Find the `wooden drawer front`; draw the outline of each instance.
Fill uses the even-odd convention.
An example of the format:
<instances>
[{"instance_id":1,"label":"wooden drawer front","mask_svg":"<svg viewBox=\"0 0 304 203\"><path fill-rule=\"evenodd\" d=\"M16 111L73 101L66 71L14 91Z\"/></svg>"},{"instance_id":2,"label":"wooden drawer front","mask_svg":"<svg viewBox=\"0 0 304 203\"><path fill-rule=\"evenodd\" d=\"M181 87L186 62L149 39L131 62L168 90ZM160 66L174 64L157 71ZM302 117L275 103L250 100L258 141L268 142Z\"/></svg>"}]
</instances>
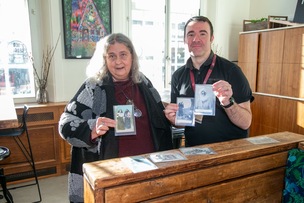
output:
<instances>
[{"instance_id":1,"label":"wooden drawer front","mask_svg":"<svg viewBox=\"0 0 304 203\"><path fill-rule=\"evenodd\" d=\"M214 184L222 183L229 180L257 173L268 170L285 166L287 157L287 152L283 152L275 154L231 163L203 169L197 170L185 173L144 181L137 183L122 185L113 188L105 189L105 202L112 203L121 202L135 202L147 200L172 194L176 195L181 192ZM238 185L239 189L246 186ZM277 185L278 186L281 190L281 185ZM264 181L262 179L256 182ZM230 191L226 188L222 189ZM192 200L189 202L193 202L193 198Z\"/></svg>"},{"instance_id":2,"label":"wooden drawer front","mask_svg":"<svg viewBox=\"0 0 304 203\"><path fill-rule=\"evenodd\" d=\"M185 191L178 194L169 195L151 200L145 201L143 202L153 202L157 203L172 202L195 203L223 203L221 202L230 203L243 203L245 202L258 203L281 202L283 187L284 189L284 177L285 169L283 168L278 169L259 174L253 175L239 179L222 183L221 184L204 187L192 190Z\"/></svg>"}]
</instances>

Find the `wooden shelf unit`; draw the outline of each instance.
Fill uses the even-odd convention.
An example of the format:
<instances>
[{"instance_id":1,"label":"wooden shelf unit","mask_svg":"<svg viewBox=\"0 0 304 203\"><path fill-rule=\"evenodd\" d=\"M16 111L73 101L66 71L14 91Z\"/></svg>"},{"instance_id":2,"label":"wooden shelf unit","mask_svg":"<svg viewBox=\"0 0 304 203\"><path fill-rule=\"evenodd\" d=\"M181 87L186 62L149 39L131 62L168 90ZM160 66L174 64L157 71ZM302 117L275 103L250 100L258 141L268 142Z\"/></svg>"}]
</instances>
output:
<instances>
[{"instance_id":1,"label":"wooden shelf unit","mask_svg":"<svg viewBox=\"0 0 304 203\"><path fill-rule=\"evenodd\" d=\"M304 63L303 59L304 29L304 25L271 29L262 31L250 32L242 32L239 36L239 50L238 63L246 76L254 93L255 100L252 104L253 121L250 130L250 136L287 131L304 134Z\"/></svg>"}]
</instances>

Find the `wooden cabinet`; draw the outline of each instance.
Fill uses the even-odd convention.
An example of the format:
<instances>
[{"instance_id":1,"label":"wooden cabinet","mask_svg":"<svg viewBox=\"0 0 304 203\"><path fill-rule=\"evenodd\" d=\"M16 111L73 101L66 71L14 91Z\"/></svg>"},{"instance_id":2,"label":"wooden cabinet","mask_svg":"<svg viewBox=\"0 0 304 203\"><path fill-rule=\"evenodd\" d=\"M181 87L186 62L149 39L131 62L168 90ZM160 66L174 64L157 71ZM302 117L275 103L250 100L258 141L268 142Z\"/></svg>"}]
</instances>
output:
<instances>
[{"instance_id":1,"label":"wooden cabinet","mask_svg":"<svg viewBox=\"0 0 304 203\"><path fill-rule=\"evenodd\" d=\"M66 103L49 103L45 105L31 104L27 104L29 108L27 120L27 125L37 171L39 177L44 177L60 175L67 173L67 165L69 165L70 159L70 155L68 152L68 146L66 146L65 142L60 136L58 132L58 122ZM8 180L9 181L21 181L32 177L32 172L29 164L26 160L26 158L12 137L1 136L0 139L1 145L8 147L10 149L11 153L10 157L1 162L1 167L3 167ZM23 111L23 106L16 105L16 110L18 118L21 122L21 118ZM26 136L22 134L21 138L25 143Z\"/></svg>"},{"instance_id":2,"label":"wooden cabinet","mask_svg":"<svg viewBox=\"0 0 304 203\"><path fill-rule=\"evenodd\" d=\"M304 50L303 49L304 43L304 39L303 35L304 31L304 27L298 27L296 28L290 29L286 29L285 32L284 51L284 57L283 59L284 63L299 64L303 64L304 61L303 60L304 55L303 54Z\"/></svg>"},{"instance_id":3,"label":"wooden cabinet","mask_svg":"<svg viewBox=\"0 0 304 203\"><path fill-rule=\"evenodd\" d=\"M284 38L285 30L278 30L274 31L262 32L259 33L260 37L259 42L259 49L258 62L261 63L269 63L273 64L282 63L283 54Z\"/></svg>"},{"instance_id":4,"label":"wooden cabinet","mask_svg":"<svg viewBox=\"0 0 304 203\"><path fill-rule=\"evenodd\" d=\"M250 136L260 135L265 134L286 131L294 132L304 134L304 118L303 114L304 110L304 101L302 100L291 99L272 95L265 95L257 93L254 93L255 100L251 105L253 117L252 124L250 128Z\"/></svg>"},{"instance_id":5,"label":"wooden cabinet","mask_svg":"<svg viewBox=\"0 0 304 203\"><path fill-rule=\"evenodd\" d=\"M267 137L279 141L274 143L254 144L245 139L240 139L226 142L203 145L199 147L209 147L214 150L217 154L207 155L192 155L186 156L188 160L170 162L156 163L158 169L137 173L133 173L119 158L83 164L84 178L85 203L122 202L182 202L186 203L199 202L232 202L236 203L241 202L281 202L282 194L284 187L284 179L288 150L298 147L298 144L304 140L304 135L287 132L282 133L268 134ZM145 154L144 157L149 158L149 154Z\"/></svg>"},{"instance_id":6,"label":"wooden cabinet","mask_svg":"<svg viewBox=\"0 0 304 203\"><path fill-rule=\"evenodd\" d=\"M303 112L304 98L304 36L304 26L297 27L290 27L273 29L254 32L247 32L240 33L239 40L239 65L248 79L254 94L255 100L252 104L253 119L250 131L251 136L284 131L289 131L297 133L304 133L304 116ZM248 50L248 47L253 47L252 49L257 51ZM255 40L252 39L254 35ZM249 64L256 64L256 66Z\"/></svg>"},{"instance_id":7,"label":"wooden cabinet","mask_svg":"<svg viewBox=\"0 0 304 203\"><path fill-rule=\"evenodd\" d=\"M250 85L252 91L256 91L256 82L257 72L258 46L259 34L257 33L251 33L253 34L240 35L239 40L239 50L238 65L241 67L246 67L246 69L243 69L244 74L246 75Z\"/></svg>"}]
</instances>

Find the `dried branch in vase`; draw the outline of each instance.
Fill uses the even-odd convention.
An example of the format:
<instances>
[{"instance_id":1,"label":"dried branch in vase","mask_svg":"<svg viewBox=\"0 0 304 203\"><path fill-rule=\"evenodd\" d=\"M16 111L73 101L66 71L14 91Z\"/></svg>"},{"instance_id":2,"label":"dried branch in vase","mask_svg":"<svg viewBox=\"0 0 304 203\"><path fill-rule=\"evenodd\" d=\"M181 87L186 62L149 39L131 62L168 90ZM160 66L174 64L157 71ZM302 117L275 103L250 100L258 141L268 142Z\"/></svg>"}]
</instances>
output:
<instances>
[{"instance_id":1,"label":"dried branch in vase","mask_svg":"<svg viewBox=\"0 0 304 203\"><path fill-rule=\"evenodd\" d=\"M36 85L38 88L45 89L47 85L47 82L50 68L53 57L59 41L60 37L61 34L59 34L57 41L54 47L47 46L47 50L45 51L43 51L42 64L39 72L38 71L35 65L33 56L29 56L30 59L33 67ZM40 75L39 73L40 72Z\"/></svg>"}]
</instances>

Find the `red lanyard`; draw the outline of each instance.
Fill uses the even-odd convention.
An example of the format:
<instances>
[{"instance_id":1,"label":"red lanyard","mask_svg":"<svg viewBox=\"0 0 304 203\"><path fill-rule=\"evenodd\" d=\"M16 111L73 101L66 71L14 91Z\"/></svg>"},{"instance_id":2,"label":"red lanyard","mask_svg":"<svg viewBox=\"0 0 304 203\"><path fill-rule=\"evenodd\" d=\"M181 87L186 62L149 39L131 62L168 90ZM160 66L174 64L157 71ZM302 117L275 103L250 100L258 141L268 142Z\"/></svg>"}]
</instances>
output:
<instances>
[{"instance_id":1,"label":"red lanyard","mask_svg":"<svg viewBox=\"0 0 304 203\"><path fill-rule=\"evenodd\" d=\"M206 84L212 72L215 65L216 59L216 55L215 53L212 59L212 62L203 82L203 84ZM190 74L191 84L194 91L195 91L195 83L194 74L192 70L190 70Z\"/></svg>"}]
</instances>

